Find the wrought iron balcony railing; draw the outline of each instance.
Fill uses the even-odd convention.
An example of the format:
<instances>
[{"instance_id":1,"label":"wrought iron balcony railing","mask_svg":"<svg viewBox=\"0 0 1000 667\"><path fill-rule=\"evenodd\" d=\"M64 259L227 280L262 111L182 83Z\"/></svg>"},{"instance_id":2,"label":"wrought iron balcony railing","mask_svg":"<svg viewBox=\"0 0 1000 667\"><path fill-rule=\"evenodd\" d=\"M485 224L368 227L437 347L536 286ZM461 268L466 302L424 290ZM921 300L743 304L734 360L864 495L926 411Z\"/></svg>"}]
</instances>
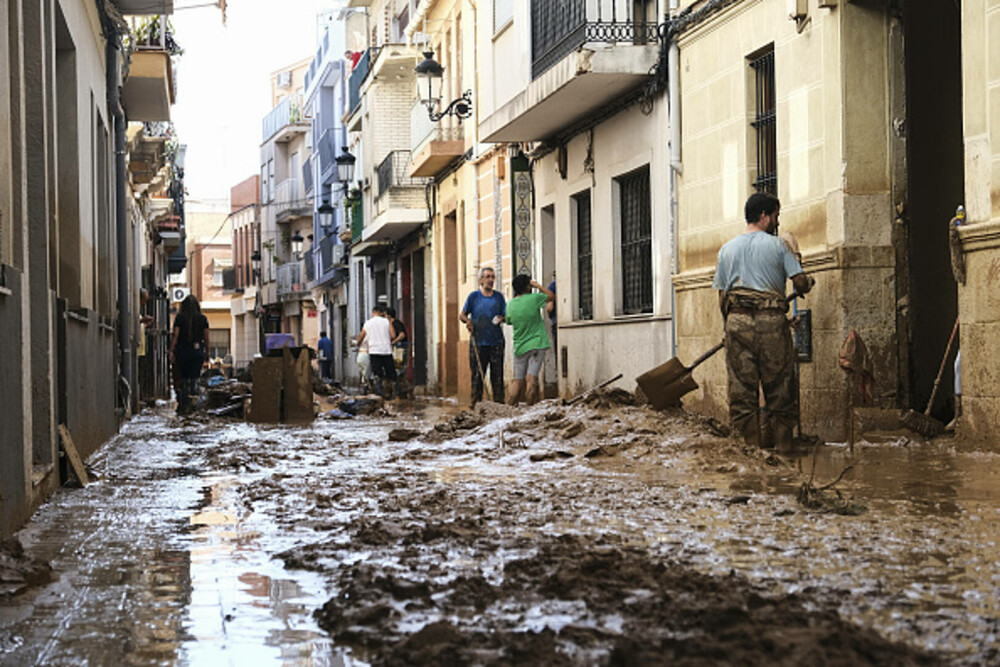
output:
<instances>
[{"instance_id":1,"label":"wrought iron balcony railing","mask_svg":"<svg viewBox=\"0 0 1000 667\"><path fill-rule=\"evenodd\" d=\"M570 53L590 42L635 45L654 43L658 40L658 18L661 14L659 0L563 0L557 3L550 0L531 0L532 33L532 79L536 78L549 69Z\"/></svg>"},{"instance_id":2,"label":"wrought iron balcony railing","mask_svg":"<svg viewBox=\"0 0 1000 667\"><path fill-rule=\"evenodd\" d=\"M411 159L411 150L391 151L378 167L376 171L378 188L376 194L376 199L380 198L391 189L397 187L424 187L429 179L409 176L409 167Z\"/></svg>"}]
</instances>

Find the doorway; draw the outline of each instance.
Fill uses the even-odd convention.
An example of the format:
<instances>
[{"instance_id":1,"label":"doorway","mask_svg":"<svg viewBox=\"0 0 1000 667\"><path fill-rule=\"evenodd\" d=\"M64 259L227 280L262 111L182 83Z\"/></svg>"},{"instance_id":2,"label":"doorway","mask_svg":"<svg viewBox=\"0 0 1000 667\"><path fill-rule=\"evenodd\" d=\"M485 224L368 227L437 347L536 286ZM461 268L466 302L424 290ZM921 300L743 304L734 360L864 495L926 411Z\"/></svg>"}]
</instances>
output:
<instances>
[{"instance_id":1,"label":"doorway","mask_svg":"<svg viewBox=\"0 0 1000 667\"><path fill-rule=\"evenodd\" d=\"M412 319L413 343L413 385L418 386L427 386L427 378L428 344L424 254L424 250L420 249L413 252L411 256L412 304L413 302Z\"/></svg>"},{"instance_id":2,"label":"doorway","mask_svg":"<svg viewBox=\"0 0 1000 667\"><path fill-rule=\"evenodd\" d=\"M903 254L904 264L896 269L903 289L905 318L899 331L902 339L904 332L906 349L901 349L900 388L902 407L924 410L958 313L957 287L951 268L948 223L964 199L964 169L961 48L961 13L957 2L931 3L904 0L902 16L905 77L906 199L902 218L906 233L897 242L897 259ZM946 400L937 399L934 416L947 422L954 412L952 352L941 386Z\"/></svg>"}]
</instances>

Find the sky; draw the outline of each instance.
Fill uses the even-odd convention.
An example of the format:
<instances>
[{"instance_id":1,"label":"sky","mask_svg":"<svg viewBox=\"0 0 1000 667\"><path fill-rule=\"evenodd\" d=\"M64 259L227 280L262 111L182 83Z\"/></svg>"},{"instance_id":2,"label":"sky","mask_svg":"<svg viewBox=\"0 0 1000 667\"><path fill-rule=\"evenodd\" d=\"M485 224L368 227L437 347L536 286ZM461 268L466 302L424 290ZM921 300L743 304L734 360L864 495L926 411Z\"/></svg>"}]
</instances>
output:
<instances>
[{"instance_id":1,"label":"sky","mask_svg":"<svg viewBox=\"0 0 1000 667\"><path fill-rule=\"evenodd\" d=\"M321 10L340 3L335 0L228 0L226 26L221 25L221 11L216 6L184 10L185 6L205 4L205 0L175 0L175 12L171 19L176 39L185 52L178 60L175 72L178 88L177 99L172 111L179 142L187 145L185 164L185 182L189 199L227 199L232 186L259 172L259 154L262 118L270 109L270 74L316 53L317 16Z\"/></svg>"}]
</instances>

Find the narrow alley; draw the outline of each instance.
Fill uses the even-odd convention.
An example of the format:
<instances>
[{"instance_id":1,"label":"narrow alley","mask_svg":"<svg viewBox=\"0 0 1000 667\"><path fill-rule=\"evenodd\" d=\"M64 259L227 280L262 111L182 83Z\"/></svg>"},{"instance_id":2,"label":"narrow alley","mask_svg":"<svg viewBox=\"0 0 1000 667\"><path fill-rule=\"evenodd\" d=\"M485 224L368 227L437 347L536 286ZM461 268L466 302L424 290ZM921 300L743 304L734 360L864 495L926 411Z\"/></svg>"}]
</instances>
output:
<instances>
[{"instance_id":1,"label":"narrow alley","mask_svg":"<svg viewBox=\"0 0 1000 667\"><path fill-rule=\"evenodd\" d=\"M997 664L1000 609L996 590L1000 507L994 454L958 454L948 442L859 444L853 459L842 445L822 446L816 458L784 459L724 438L717 422L675 410L663 414L631 405L630 395L614 389L569 408L550 400L526 410L486 403L472 413L451 402L421 402L408 409L303 427L269 427L197 417L181 420L163 405L134 418L88 465L97 479L85 488L62 488L18 535L28 558L51 563L51 580L0 600L0 663L5 664L481 664ZM852 459L855 464L819 504L807 509L795 497L804 482L832 482Z\"/></svg>"}]
</instances>

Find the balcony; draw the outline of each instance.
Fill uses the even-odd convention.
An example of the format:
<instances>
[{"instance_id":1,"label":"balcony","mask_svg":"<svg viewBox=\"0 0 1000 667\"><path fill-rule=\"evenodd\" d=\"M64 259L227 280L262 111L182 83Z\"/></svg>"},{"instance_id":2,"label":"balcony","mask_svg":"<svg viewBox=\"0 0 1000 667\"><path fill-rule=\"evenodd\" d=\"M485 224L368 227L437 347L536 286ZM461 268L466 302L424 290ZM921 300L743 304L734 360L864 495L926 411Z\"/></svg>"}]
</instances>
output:
<instances>
[{"instance_id":1,"label":"balcony","mask_svg":"<svg viewBox=\"0 0 1000 667\"><path fill-rule=\"evenodd\" d=\"M119 11L124 15L130 16L135 15L168 15L173 13L174 9L174 4L173 0L114 0L114 4Z\"/></svg>"},{"instance_id":2,"label":"balcony","mask_svg":"<svg viewBox=\"0 0 1000 667\"><path fill-rule=\"evenodd\" d=\"M276 284L276 292L278 301L282 302L299 300L308 297L310 293L308 286L307 273L302 260L285 263L277 267Z\"/></svg>"},{"instance_id":3,"label":"balcony","mask_svg":"<svg viewBox=\"0 0 1000 667\"><path fill-rule=\"evenodd\" d=\"M166 168L168 162L167 143L171 138L171 127L169 123L161 122L147 122L145 123L130 123L127 134L128 169L133 187L140 191L144 191L150 187L161 184L168 176Z\"/></svg>"},{"instance_id":4,"label":"balcony","mask_svg":"<svg viewBox=\"0 0 1000 667\"><path fill-rule=\"evenodd\" d=\"M378 242L388 242L398 240L420 227L427 219L425 188L430 179L409 176L410 151L393 151L380 163L375 173L374 214L370 222L363 227L361 240L367 245Z\"/></svg>"},{"instance_id":5,"label":"balcony","mask_svg":"<svg viewBox=\"0 0 1000 667\"><path fill-rule=\"evenodd\" d=\"M272 139L276 143L282 143L290 141L295 135L308 133L312 124L303 116L301 99L298 95L287 97L280 101L264 118L262 122L262 144Z\"/></svg>"},{"instance_id":6,"label":"balcony","mask_svg":"<svg viewBox=\"0 0 1000 667\"><path fill-rule=\"evenodd\" d=\"M170 107L174 104L176 89L171 56L168 50L160 47L138 46L132 54L127 77L122 85L122 102L126 110L126 115L130 121L170 121Z\"/></svg>"},{"instance_id":7,"label":"balcony","mask_svg":"<svg viewBox=\"0 0 1000 667\"><path fill-rule=\"evenodd\" d=\"M358 201L351 206L350 218L351 217L350 235L348 241L352 243L357 243L362 239L364 227L364 210L363 201Z\"/></svg>"},{"instance_id":8,"label":"balcony","mask_svg":"<svg viewBox=\"0 0 1000 667\"><path fill-rule=\"evenodd\" d=\"M352 70L348 79L348 108L347 112L348 116L353 115L360 105L361 101L361 88L370 71L372 60L378 53L378 48L370 48L365 51Z\"/></svg>"},{"instance_id":9,"label":"balcony","mask_svg":"<svg viewBox=\"0 0 1000 667\"><path fill-rule=\"evenodd\" d=\"M415 178L410 176L408 168L411 156L411 151L391 151L379 165L376 171L376 180L377 188L375 196L377 201L392 190L402 188L418 188L422 190L429 180L425 178Z\"/></svg>"},{"instance_id":10,"label":"balcony","mask_svg":"<svg viewBox=\"0 0 1000 667\"><path fill-rule=\"evenodd\" d=\"M659 57L657 18L660 14L659 2L653 2L644 16L633 15L634 0L568 0L564 3L553 3L548 0L532 0L532 79L519 94L482 121L480 127L484 142L540 141L583 119L607 104L626 96L646 83Z\"/></svg>"},{"instance_id":11,"label":"balcony","mask_svg":"<svg viewBox=\"0 0 1000 667\"><path fill-rule=\"evenodd\" d=\"M275 202L275 214L277 223L288 222L298 218L311 216L312 212L311 205L306 199L300 189L298 179L287 179L277 184Z\"/></svg>"},{"instance_id":12,"label":"balcony","mask_svg":"<svg viewBox=\"0 0 1000 667\"><path fill-rule=\"evenodd\" d=\"M426 106L419 102L411 109L411 138L413 145L409 174L415 177L432 177L465 152L464 131L462 125L443 126L430 121Z\"/></svg>"}]
</instances>

